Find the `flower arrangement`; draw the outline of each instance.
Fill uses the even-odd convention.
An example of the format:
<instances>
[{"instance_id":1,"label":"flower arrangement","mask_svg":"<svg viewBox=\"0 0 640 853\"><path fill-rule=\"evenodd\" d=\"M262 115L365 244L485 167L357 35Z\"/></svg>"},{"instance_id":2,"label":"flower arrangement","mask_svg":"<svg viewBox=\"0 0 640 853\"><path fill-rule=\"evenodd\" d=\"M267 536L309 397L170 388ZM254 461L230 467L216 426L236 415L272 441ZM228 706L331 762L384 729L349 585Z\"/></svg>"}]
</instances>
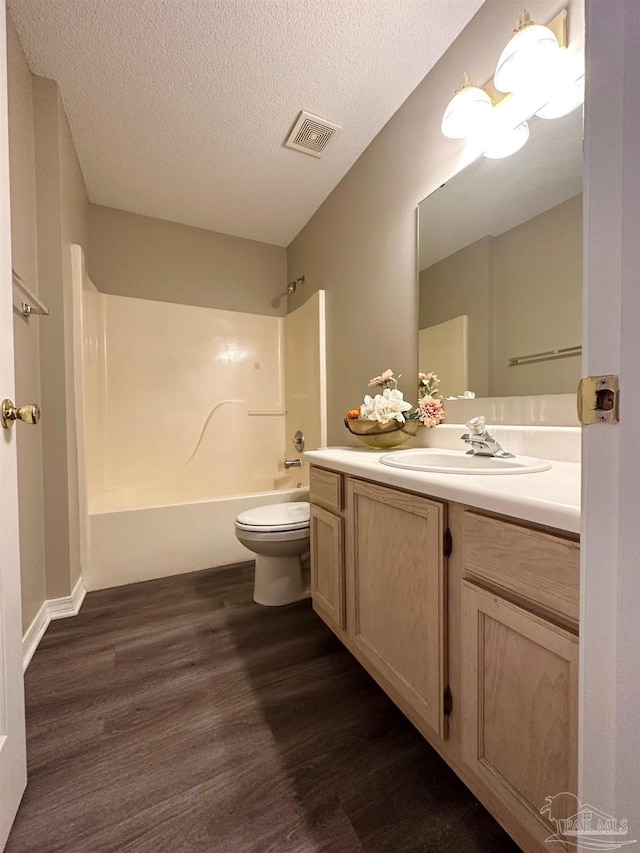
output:
<instances>
[{"instance_id":1,"label":"flower arrangement","mask_svg":"<svg viewBox=\"0 0 640 853\"><path fill-rule=\"evenodd\" d=\"M392 370L387 368L381 375L375 377L369 381L369 387L379 389L375 396L365 395L363 402L359 407L350 410L346 413L345 422L349 429L349 421L376 421L382 425L390 425L395 421L395 429L399 428L408 421L418 421L428 427L435 427L444 420L445 415L438 387L440 380L435 373L418 373L418 403L414 412L412 404L404 400L403 394L398 388L400 376L396 378Z\"/></svg>"},{"instance_id":2,"label":"flower arrangement","mask_svg":"<svg viewBox=\"0 0 640 853\"><path fill-rule=\"evenodd\" d=\"M366 395L360 409L359 418L378 422L384 425L394 420L401 424L405 422L404 413L412 409L412 404L404 401L403 393L397 389L399 378L395 378L392 370L388 369L379 376L375 377L369 381L369 387L378 388L379 392L373 397Z\"/></svg>"}]
</instances>

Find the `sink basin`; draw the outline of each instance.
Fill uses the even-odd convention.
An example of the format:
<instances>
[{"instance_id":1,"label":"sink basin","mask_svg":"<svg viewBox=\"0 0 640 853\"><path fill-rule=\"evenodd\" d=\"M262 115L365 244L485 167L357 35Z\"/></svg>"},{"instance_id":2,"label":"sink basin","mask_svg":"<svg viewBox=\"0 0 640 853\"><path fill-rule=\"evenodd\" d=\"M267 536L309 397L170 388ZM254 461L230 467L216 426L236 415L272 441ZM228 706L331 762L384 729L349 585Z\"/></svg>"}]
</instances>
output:
<instances>
[{"instance_id":1,"label":"sink basin","mask_svg":"<svg viewBox=\"0 0 640 853\"><path fill-rule=\"evenodd\" d=\"M410 470L436 473L453 474L487 474L494 475L534 473L549 470L552 464L544 460L521 456L506 459L487 456L467 455L465 451L425 449L395 451L379 458L381 463L390 466Z\"/></svg>"}]
</instances>

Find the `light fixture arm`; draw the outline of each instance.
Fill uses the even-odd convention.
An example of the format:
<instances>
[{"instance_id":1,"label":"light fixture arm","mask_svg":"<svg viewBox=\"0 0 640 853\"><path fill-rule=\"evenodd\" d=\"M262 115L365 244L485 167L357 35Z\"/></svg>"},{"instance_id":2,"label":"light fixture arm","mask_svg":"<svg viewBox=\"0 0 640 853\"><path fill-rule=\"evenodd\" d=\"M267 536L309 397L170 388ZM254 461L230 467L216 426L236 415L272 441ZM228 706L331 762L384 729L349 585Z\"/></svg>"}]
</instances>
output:
<instances>
[{"instance_id":1,"label":"light fixture arm","mask_svg":"<svg viewBox=\"0 0 640 853\"><path fill-rule=\"evenodd\" d=\"M525 8L519 13L514 30L514 33L518 32L528 26L532 24L530 13Z\"/></svg>"}]
</instances>

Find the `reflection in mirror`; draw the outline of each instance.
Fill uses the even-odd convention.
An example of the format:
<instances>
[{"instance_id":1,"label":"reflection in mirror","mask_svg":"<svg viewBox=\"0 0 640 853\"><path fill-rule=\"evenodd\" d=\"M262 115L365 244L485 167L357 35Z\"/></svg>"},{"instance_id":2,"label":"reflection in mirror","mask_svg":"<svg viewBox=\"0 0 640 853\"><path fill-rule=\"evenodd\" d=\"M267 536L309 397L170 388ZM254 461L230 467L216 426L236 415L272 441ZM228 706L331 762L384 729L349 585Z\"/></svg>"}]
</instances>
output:
<instances>
[{"instance_id":1,"label":"reflection in mirror","mask_svg":"<svg viewBox=\"0 0 640 853\"><path fill-rule=\"evenodd\" d=\"M481 157L419 204L419 371L435 371L442 380L440 388L445 397L473 392L479 397L567 393L575 390L580 377L582 278L582 109L554 121L536 120L535 132L523 149L505 160L491 160Z\"/></svg>"}]
</instances>

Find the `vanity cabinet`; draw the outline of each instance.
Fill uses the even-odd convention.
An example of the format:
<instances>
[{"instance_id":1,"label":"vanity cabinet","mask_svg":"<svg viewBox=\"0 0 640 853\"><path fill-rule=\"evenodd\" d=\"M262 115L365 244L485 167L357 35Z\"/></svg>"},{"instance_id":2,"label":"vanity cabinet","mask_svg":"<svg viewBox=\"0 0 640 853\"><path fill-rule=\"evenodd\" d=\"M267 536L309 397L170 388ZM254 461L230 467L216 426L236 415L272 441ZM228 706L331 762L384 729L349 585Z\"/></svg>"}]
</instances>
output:
<instances>
[{"instance_id":1,"label":"vanity cabinet","mask_svg":"<svg viewBox=\"0 0 640 853\"><path fill-rule=\"evenodd\" d=\"M526 853L542 853L556 828L540 814L548 796L577 791L579 542L575 536L348 475L311 466L311 539L313 607Z\"/></svg>"},{"instance_id":2,"label":"vanity cabinet","mask_svg":"<svg viewBox=\"0 0 640 853\"><path fill-rule=\"evenodd\" d=\"M446 513L444 504L386 487L349 478L347 482L348 531L347 580L348 599L347 626L349 638L365 660L438 736L446 738L445 694L446 684L446 581L443 549Z\"/></svg>"}]
</instances>

